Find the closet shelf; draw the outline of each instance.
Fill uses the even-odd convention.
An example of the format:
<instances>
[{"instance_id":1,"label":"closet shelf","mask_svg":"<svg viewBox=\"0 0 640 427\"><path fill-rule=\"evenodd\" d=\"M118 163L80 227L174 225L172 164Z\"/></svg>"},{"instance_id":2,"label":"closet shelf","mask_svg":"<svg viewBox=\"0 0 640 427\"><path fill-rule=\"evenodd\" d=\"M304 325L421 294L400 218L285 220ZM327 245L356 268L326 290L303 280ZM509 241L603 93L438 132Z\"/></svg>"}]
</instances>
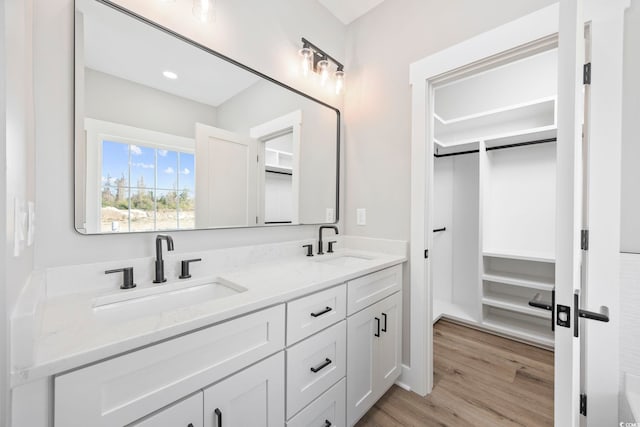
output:
<instances>
[{"instance_id":1,"label":"closet shelf","mask_svg":"<svg viewBox=\"0 0 640 427\"><path fill-rule=\"evenodd\" d=\"M485 292L482 302L485 305L525 314L533 316L548 319L552 318L550 312L535 308L528 305L529 298L492 292Z\"/></svg>"},{"instance_id":2,"label":"closet shelf","mask_svg":"<svg viewBox=\"0 0 640 427\"><path fill-rule=\"evenodd\" d=\"M548 126L542 126L519 131L508 132L490 135L486 135L481 137L477 136L453 140L443 140L439 138L434 138L434 142L443 149L465 146L477 146L482 139L487 147L495 147L531 141L555 138L557 134L557 128L554 124Z\"/></svg>"},{"instance_id":3,"label":"closet shelf","mask_svg":"<svg viewBox=\"0 0 640 427\"><path fill-rule=\"evenodd\" d=\"M534 323L493 313L484 317L483 325L488 329L530 342L538 343L551 348L554 346L554 335L551 327L550 322Z\"/></svg>"},{"instance_id":4,"label":"closet shelf","mask_svg":"<svg viewBox=\"0 0 640 427\"><path fill-rule=\"evenodd\" d=\"M482 276L483 281L487 281L510 285L548 291L552 291L555 286L553 279L519 273L487 271Z\"/></svg>"},{"instance_id":5,"label":"closet shelf","mask_svg":"<svg viewBox=\"0 0 640 427\"><path fill-rule=\"evenodd\" d=\"M541 253L510 252L498 251L483 251L483 256L488 257L509 259L549 263L555 263L555 258L553 255Z\"/></svg>"},{"instance_id":6,"label":"closet shelf","mask_svg":"<svg viewBox=\"0 0 640 427\"><path fill-rule=\"evenodd\" d=\"M436 116L434 123L434 136L440 141L447 145L457 141L486 140L500 138L510 135L523 133L529 130L547 128L555 125L555 97L550 97L536 100L467 116L448 120L443 120Z\"/></svg>"}]
</instances>

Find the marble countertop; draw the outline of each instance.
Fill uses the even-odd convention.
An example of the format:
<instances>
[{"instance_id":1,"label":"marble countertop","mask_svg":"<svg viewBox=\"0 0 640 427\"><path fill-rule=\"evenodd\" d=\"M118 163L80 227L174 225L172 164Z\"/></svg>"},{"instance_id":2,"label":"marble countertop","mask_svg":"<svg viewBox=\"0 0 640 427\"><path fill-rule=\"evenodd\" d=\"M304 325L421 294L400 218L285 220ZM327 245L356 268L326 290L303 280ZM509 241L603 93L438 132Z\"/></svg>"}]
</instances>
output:
<instances>
[{"instance_id":1,"label":"marble countertop","mask_svg":"<svg viewBox=\"0 0 640 427\"><path fill-rule=\"evenodd\" d=\"M197 279L197 283L216 280L227 281L247 289L243 292L178 308L153 310L142 313L129 313L121 317L117 311L109 315L94 308L96 294L75 294L48 298L41 304L38 324L33 333L33 359L27 363L15 360L11 379L14 386L66 371L202 328L322 290L375 271L405 262L407 258L403 255L348 249L340 249L335 254L310 258L299 256L263 262ZM339 265L322 262L345 255L367 258L352 264ZM161 285L146 284L147 288L165 286L169 289L177 283L183 286L185 281L174 280ZM118 295L118 291L111 290L111 295Z\"/></svg>"}]
</instances>

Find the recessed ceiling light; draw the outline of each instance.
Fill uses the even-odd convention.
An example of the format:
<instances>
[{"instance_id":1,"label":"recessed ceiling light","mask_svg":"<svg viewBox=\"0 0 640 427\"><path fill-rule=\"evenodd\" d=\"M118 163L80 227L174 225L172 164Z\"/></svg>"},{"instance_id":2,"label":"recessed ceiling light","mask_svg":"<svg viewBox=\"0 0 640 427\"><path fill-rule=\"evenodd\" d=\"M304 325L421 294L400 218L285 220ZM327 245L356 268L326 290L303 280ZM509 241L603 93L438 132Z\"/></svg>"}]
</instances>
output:
<instances>
[{"instance_id":1,"label":"recessed ceiling light","mask_svg":"<svg viewBox=\"0 0 640 427\"><path fill-rule=\"evenodd\" d=\"M178 78L178 75L174 72L167 70L162 73L165 78L172 80L174 80Z\"/></svg>"}]
</instances>

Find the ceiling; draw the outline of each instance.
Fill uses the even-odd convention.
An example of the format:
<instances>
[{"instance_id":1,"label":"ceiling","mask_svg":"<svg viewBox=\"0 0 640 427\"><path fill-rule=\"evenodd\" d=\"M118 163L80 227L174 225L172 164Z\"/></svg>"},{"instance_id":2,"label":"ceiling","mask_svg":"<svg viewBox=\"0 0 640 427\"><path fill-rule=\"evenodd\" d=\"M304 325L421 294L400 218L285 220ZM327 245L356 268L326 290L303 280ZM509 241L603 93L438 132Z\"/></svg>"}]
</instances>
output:
<instances>
[{"instance_id":1,"label":"ceiling","mask_svg":"<svg viewBox=\"0 0 640 427\"><path fill-rule=\"evenodd\" d=\"M76 8L82 11L84 22L84 62L86 67L106 73L178 96L216 107L260 80L258 76L186 43L97 2L77 1ZM174 72L179 76L177 80L169 80L161 74L166 70Z\"/></svg>"},{"instance_id":2,"label":"ceiling","mask_svg":"<svg viewBox=\"0 0 640 427\"><path fill-rule=\"evenodd\" d=\"M342 22L346 25L350 23L366 13L384 1L385 0L317 0Z\"/></svg>"}]
</instances>

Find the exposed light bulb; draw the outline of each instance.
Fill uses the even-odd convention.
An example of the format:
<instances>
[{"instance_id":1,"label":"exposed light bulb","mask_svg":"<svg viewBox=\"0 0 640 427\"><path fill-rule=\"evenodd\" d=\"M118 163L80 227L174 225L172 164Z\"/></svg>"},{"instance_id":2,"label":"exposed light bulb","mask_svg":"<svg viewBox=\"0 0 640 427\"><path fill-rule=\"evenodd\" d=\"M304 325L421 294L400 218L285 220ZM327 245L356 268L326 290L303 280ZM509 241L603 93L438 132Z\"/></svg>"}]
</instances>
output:
<instances>
[{"instance_id":1,"label":"exposed light bulb","mask_svg":"<svg viewBox=\"0 0 640 427\"><path fill-rule=\"evenodd\" d=\"M335 91L337 95L340 95L344 89L344 80L345 74L343 70L339 69L335 72Z\"/></svg>"},{"instance_id":2,"label":"exposed light bulb","mask_svg":"<svg viewBox=\"0 0 640 427\"><path fill-rule=\"evenodd\" d=\"M307 47L303 47L303 48L299 50L299 53L302 57L302 70L304 77L307 77L311 68L311 63L313 55L313 53L311 49Z\"/></svg>"},{"instance_id":3,"label":"exposed light bulb","mask_svg":"<svg viewBox=\"0 0 640 427\"><path fill-rule=\"evenodd\" d=\"M325 86L328 80L329 76L329 62L327 59L323 59L319 61L317 65L320 75L321 82L321 86Z\"/></svg>"},{"instance_id":4,"label":"exposed light bulb","mask_svg":"<svg viewBox=\"0 0 640 427\"><path fill-rule=\"evenodd\" d=\"M196 18L200 21L204 23L213 22L215 18L214 0L193 0L193 13Z\"/></svg>"}]
</instances>

